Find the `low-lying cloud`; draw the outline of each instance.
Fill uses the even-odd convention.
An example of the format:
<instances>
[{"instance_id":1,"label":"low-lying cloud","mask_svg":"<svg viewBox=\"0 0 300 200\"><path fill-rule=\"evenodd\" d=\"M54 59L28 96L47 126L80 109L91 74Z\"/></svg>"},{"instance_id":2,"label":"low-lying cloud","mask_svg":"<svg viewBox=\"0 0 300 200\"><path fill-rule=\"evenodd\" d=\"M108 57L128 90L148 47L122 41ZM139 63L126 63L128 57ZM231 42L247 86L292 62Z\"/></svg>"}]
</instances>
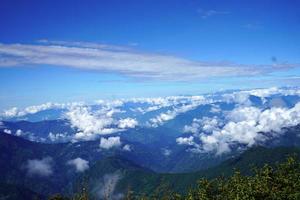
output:
<instances>
[{"instance_id":1,"label":"low-lying cloud","mask_svg":"<svg viewBox=\"0 0 300 200\"><path fill-rule=\"evenodd\" d=\"M79 130L80 131L75 134L75 139L80 140L87 140L94 139L99 133L99 135L108 134L115 132L116 130L110 127L113 123L113 119L109 113L109 112L105 113L99 112L94 113L92 112L90 107L88 106L77 106L72 108L66 113L66 117L70 120L71 125Z\"/></svg>"},{"instance_id":2,"label":"low-lying cloud","mask_svg":"<svg viewBox=\"0 0 300 200\"><path fill-rule=\"evenodd\" d=\"M27 170L27 174L30 176L36 176L34 175L45 177L52 175L53 173L52 164L53 166L53 159L50 157L46 157L42 159L36 159L28 160L26 164L25 165L25 169Z\"/></svg>"},{"instance_id":3,"label":"low-lying cloud","mask_svg":"<svg viewBox=\"0 0 300 200\"><path fill-rule=\"evenodd\" d=\"M227 114L224 125L221 119L215 118L194 119L194 122L189 126L185 126L185 131L194 134L194 136L186 137L181 137L177 139L177 143L183 145L189 145L195 147L198 152L209 152L213 151L217 154L223 154L231 151L233 146L238 144L250 147L256 144L263 143L273 138L281 136L284 132L282 128L295 126L300 123L300 103L297 103L294 107L290 108L278 107L274 107L267 109L263 109L255 107L238 107ZM195 142L194 137L197 137L200 143Z\"/></svg>"},{"instance_id":4,"label":"low-lying cloud","mask_svg":"<svg viewBox=\"0 0 300 200\"><path fill-rule=\"evenodd\" d=\"M122 177L120 173L121 172L116 171L116 172L110 174L106 174L104 175L102 180L99 181L94 187L92 191L98 199L103 199L116 200L123 199L124 195L121 193L117 193L115 190L117 184Z\"/></svg>"},{"instance_id":5,"label":"low-lying cloud","mask_svg":"<svg viewBox=\"0 0 300 200\"><path fill-rule=\"evenodd\" d=\"M76 171L79 172L83 172L88 169L89 169L89 161L83 159L79 157L68 161L67 164L69 165L73 165L71 166L75 167Z\"/></svg>"},{"instance_id":6,"label":"low-lying cloud","mask_svg":"<svg viewBox=\"0 0 300 200\"><path fill-rule=\"evenodd\" d=\"M119 136L115 136L117 137L110 137L106 138L102 137L100 140L100 148L107 149L109 149L115 147L119 147L121 145L121 141Z\"/></svg>"}]
</instances>

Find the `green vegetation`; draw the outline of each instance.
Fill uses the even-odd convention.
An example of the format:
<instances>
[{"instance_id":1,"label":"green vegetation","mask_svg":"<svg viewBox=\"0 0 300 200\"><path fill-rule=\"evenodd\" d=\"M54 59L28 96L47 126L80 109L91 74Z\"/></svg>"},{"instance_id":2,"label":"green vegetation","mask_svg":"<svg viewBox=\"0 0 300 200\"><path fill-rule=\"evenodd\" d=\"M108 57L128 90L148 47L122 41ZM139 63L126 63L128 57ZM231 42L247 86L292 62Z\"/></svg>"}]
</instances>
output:
<instances>
[{"instance_id":1,"label":"green vegetation","mask_svg":"<svg viewBox=\"0 0 300 200\"><path fill-rule=\"evenodd\" d=\"M164 199L169 200L173 199L202 200L295 200L300 199L300 163L295 156L287 158L285 162L273 166L266 164L260 168L253 169L253 174L249 175L244 175L239 171L235 171L233 175L226 178L225 177L221 177L210 179L203 178L198 181L197 185L189 190L186 194L182 195L172 191L169 185L165 184L161 184L151 195L139 195L132 191L128 191L124 198L129 200L142 199L146 200L155 199ZM80 194L76 194L71 200L85 200L89 199L86 190L83 190ZM59 196L51 197L50 200L68 200L68 198Z\"/></svg>"},{"instance_id":2,"label":"green vegetation","mask_svg":"<svg viewBox=\"0 0 300 200\"><path fill-rule=\"evenodd\" d=\"M294 157L289 157L286 162L279 164L274 167L267 165L259 169L254 169L254 176L244 176L238 171L235 172L233 176L229 177L228 179L220 178L210 180L204 179L200 180L196 188L191 190L183 199L221 200L227 199L234 200L253 200L258 199L271 200L289 200L300 199L300 164Z\"/></svg>"}]
</instances>

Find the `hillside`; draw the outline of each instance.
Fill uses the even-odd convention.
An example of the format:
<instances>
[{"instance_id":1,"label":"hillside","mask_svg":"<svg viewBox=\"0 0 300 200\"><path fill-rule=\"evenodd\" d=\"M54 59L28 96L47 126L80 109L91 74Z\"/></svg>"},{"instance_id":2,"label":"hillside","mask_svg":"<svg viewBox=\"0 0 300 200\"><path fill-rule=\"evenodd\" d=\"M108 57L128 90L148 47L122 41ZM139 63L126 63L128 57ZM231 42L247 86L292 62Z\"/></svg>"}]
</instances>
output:
<instances>
[{"instance_id":1,"label":"hillside","mask_svg":"<svg viewBox=\"0 0 300 200\"><path fill-rule=\"evenodd\" d=\"M2 175L0 181L3 184L8 185L7 188L14 188L5 191L15 191L17 187L19 191L35 191L31 194L40 194L46 196L56 193L60 193L68 195L78 192L78 188L88 187L90 192L96 199L103 191L99 193L105 185L105 182L112 181L114 190L112 191L114 195L121 195L130 189L136 194L149 194L159 190L162 186L171 188L175 191L181 193L185 193L189 187L193 187L200 178L205 177L211 179L223 175L228 176L232 174L234 169L238 169L244 174L251 174L251 167L259 167L266 163L273 164L284 160L288 155L295 154L300 158L300 152L299 148L293 147L275 147L269 148L256 146L250 149L237 156L231 158L214 167L194 172L186 173L158 173L144 167L124 157L122 153L104 152L91 152L91 147L96 148L97 143L91 142L82 142L80 149L77 144L47 144L31 142L18 137L2 133L0 136L0 171ZM49 176L31 176L25 167L28 160L40 158L52 157L53 173ZM83 173L77 173L65 163L69 161L67 160L79 156L95 161L90 163L90 168ZM7 194L2 191L2 195Z\"/></svg>"},{"instance_id":2,"label":"hillside","mask_svg":"<svg viewBox=\"0 0 300 200\"><path fill-rule=\"evenodd\" d=\"M128 189L132 190L134 194L143 195L153 194L154 191L159 191L163 185L163 187L171 189L176 192L182 193L186 193L188 189L195 186L198 180L202 178L206 178L210 179L222 176L228 177L232 175L235 170L239 170L242 174L247 175L251 174L254 167L261 167L266 164L274 165L276 163L284 161L289 155L296 155L296 157L300 158L300 149L292 147L279 147L273 148L255 147L246 151L239 156L230 159L223 162L219 165L215 167L191 173L169 174L159 174L138 166L130 161L119 158L112 157L99 161L81 177L79 182L84 183L82 186L76 185L76 188L87 187L94 198L96 194L95 191L105 176L110 175L114 175L118 177L118 181L114 188L113 192L125 194Z\"/></svg>"}]
</instances>

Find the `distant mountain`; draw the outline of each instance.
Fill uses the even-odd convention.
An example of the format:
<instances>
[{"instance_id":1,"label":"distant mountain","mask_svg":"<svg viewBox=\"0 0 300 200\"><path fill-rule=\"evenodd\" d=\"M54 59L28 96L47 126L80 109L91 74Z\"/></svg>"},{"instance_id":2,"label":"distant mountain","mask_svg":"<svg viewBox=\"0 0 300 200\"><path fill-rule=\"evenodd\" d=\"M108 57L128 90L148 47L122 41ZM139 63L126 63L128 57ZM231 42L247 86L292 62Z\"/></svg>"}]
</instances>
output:
<instances>
[{"instance_id":1,"label":"distant mountain","mask_svg":"<svg viewBox=\"0 0 300 200\"><path fill-rule=\"evenodd\" d=\"M249 165L260 166L265 163L274 163L282 160L287 155L294 152L299 156L300 138L300 90L296 88L272 88L243 91L222 92L195 96L179 96L135 99L125 100L100 101L90 105L82 103L58 104L49 103L20 109L14 108L7 110L0 114L0 177L0 182L9 192L1 192L4 196L18 190L17 194L46 196L56 193L69 194L76 192L78 188L87 187L95 199L103 198L113 194L115 198L121 197L129 188L137 194L150 193L164 187L170 186L174 191L183 192L195 183L201 177L213 178L222 174L226 176L231 174L234 168L240 169L244 174L250 174Z\"/></svg>"},{"instance_id":2,"label":"distant mountain","mask_svg":"<svg viewBox=\"0 0 300 200\"><path fill-rule=\"evenodd\" d=\"M189 151L189 147L176 144L176 138L180 136L183 133L167 127L171 124L166 124L168 125L155 128L147 127L149 128L137 128L124 131L120 133L115 133L105 137L111 137L116 136L121 138L122 146L127 144L131 147L130 151L123 151L121 147L110 150L103 150L99 153L99 140L92 141L63 144L61 145L65 147L64 152L79 152L92 163L95 156L97 159L100 154L121 155L125 158L157 172L188 172L195 171L211 167L231 157L232 156L241 153L238 151L233 151L229 153L218 156L211 152L193 153ZM3 122L4 126L9 127L13 132L22 127L25 133L29 130L37 135L41 135L45 138L48 131L64 131L74 132L74 129L70 128L66 120L51 120L53 121L29 122L25 121L13 122ZM268 147L285 146L300 146L300 126L285 128L285 133L280 136L269 141L264 142L264 145ZM23 134L25 139L29 139L35 136ZM55 157L55 153L51 154Z\"/></svg>"},{"instance_id":3,"label":"distant mountain","mask_svg":"<svg viewBox=\"0 0 300 200\"><path fill-rule=\"evenodd\" d=\"M163 185L169 186L174 190L180 192L185 192L189 187L194 185L198 179L202 177L213 178L222 175L228 176L232 173L234 169L239 169L242 173L249 174L252 166L261 166L266 163L274 164L283 160L289 155L295 153L300 159L300 150L295 147L276 147L272 148L258 147L251 148L240 155L223 162L218 166L204 170L188 173L170 174L158 173L144 167L139 164L125 158L121 151L112 152L100 151L91 152L92 146L96 147L94 142L90 142L57 144L46 144L31 142L18 137L3 133L0 133L0 173L3 175L0 179L0 183L4 184L6 188L11 188L5 191L13 191L17 188L23 188L20 191L33 196L40 194L46 196L56 193L70 194L76 191L83 186L87 187L92 195L96 199L105 195L123 195L128 189L132 190L137 194L149 194L158 190ZM42 176L38 174L29 174L28 161L38 159L40 160L51 157L51 165L52 173L46 176ZM89 167L86 171L79 173L71 166L67 164L69 160L79 157L90 161ZM3 196L11 192L1 192ZM40 168L44 165L38 165ZM108 181L109 185L105 185Z\"/></svg>"},{"instance_id":4,"label":"distant mountain","mask_svg":"<svg viewBox=\"0 0 300 200\"><path fill-rule=\"evenodd\" d=\"M67 142L71 139L67 137L68 136L74 135L76 130L73 129L70 125L69 121L65 120L45 120L32 122L30 121L20 120L22 121L2 121L2 127L9 130L15 135L17 134L18 130L21 131L19 136L29 140L34 141L46 143L56 143ZM67 136L66 137L62 138L56 138L54 137L58 134L65 134Z\"/></svg>"},{"instance_id":5,"label":"distant mountain","mask_svg":"<svg viewBox=\"0 0 300 200\"><path fill-rule=\"evenodd\" d=\"M215 167L191 173L167 174L159 174L141 167L127 160L121 158L111 157L99 161L86 172L77 180L75 188L80 188L84 187L88 188L90 193L94 199L98 199L104 195L100 189L105 185L105 181L109 181L109 178L117 180L117 183L110 188L111 193L106 195L110 195L125 194L129 190L133 191L135 195L151 195L157 191L158 193L160 186L168 187L174 191L181 193L185 193L191 187L195 186L197 181L201 178L207 178L211 179L221 176L231 176L235 170L239 170L243 174L251 174L254 167L261 167L266 164L274 165L275 163L284 161L288 156L295 155L300 159L300 149L292 147L280 147L272 148L256 147L248 150L239 156L227 160Z\"/></svg>"},{"instance_id":6,"label":"distant mountain","mask_svg":"<svg viewBox=\"0 0 300 200\"><path fill-rule=\"evenodd\" d=\"M3 133L0 133L0 171L1 173L0 182L23 186L41 194L47 195L59 192L64 192L64 189L67 183L71 182L77 174L75 169L71 166L67 164L69 160L75 159L79 157L86 160L90 160L91 164L102 158L106 152L98 152L99 144L88 142L81 144L64 143L58 144L48 144L32 142L18 137ZM43 172L42 170L50 171L49 175L45 175L38 173L32 174L28 165L29 160L37 164L31 167L37 172ZM43 159L50 162L43 163Z\"/></svg>"}]
</instances>

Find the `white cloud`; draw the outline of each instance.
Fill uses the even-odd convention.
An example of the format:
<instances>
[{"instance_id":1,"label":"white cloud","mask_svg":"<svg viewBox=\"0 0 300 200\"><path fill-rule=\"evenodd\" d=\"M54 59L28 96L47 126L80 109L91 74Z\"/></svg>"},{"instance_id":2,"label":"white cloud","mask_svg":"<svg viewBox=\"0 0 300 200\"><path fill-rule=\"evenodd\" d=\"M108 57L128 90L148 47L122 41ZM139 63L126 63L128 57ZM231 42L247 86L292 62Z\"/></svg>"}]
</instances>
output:
<instances>
[{"instance_id":1,"label":"white cloud","mask_svg":"<svg viewBox=\"0 0 300 200\"><path fill-rule=\"evenodd\" d=\"M28 160L25 166L25 167L27 170L27 174L31 176L35 175L42 176L49 176L53 173L52 166L53 161L51 157L46 157L40 160L38 159Z\"/></svg>"},{"instance_id":2,"label":"white cloud","mask_svg":"<svg viewBox=\"0 0 300 200\"><path fill-rule=\"evenodd\" d=\"M9 129L4 129L3 132L7 134L11 134L13 132Z\"/></svg>"},{"instance_id":3,"label":"white cloud","mask_svg":"<svg viewBox=\"0 0 300 200\"><path fill-rule=\"evenodd\" d=\"M172 152L170 149L165 148L163 149L162 150L162 154L167 157L168 156L170 156Z\"/></svg>"},{"instance_id":4,"label":"white cloud","mask_svg":"<svg viewBox=\"0 0 300 200\"><path fill-rule=\"evenodd\" d=\"M16 107L14 107L10 109L4 111L1 115L5 117L13 117L18 116L18 108Z\"/></svg>"},{"instance_id":5,"label":"white cloud","mask_svg":"<svg viewBox=\"0 0 300 200\"><path fill-rule=\"evenodd\" d=\"M252 107L247 107L237 108L227 115L229 120L222 128L212 130L210 134L200 134L199 138L202 143L199 147L204 151L215 151L219 154L225 153L231 150L230 146L237 144L242 144L249 147L257 143L263 142L272 138L277 137L283 134L282 128L286 127L297 126L300 122L300 102L293 107L294 108L289 109L280 107L276 107L264 110Z\"/></svg>"},{"instance_id":6,"label":"white cloud","mask_svg":"<svg viewBox=\"0 0 300 200\"><path fill-rule=\"evenodd\" d=\"M100 135L106 134L110 134L113 133L117 131L117 129L110 128L110 126L114 123L114 119L111 117L112 113L107 111L104 115L102 112L92 112L90 107L86 106L76 106L71 108L67 113L66 111L66 117L69 119L72 126L78 128L80 131L75 135L75 139L78 140L87 140L94 139L98 133Z\"/></svg>"},{"instance_id":7,"label":"white cloud","mask_svg":"<svg viewBox=\"0 0 300 200\"><path fill-rule=\"evenodd\" d=\"M251 104L249 97L251 95L256 96L261 98L264 104L266 102L266 98L271 96L274 95L286 96L289 95L296 95L300 96L300 90L296 88L284 88L270 87L272 88L255 89L249 90L245 90L231 93L227 93L223 95L224 99L229 102L234 102L250 106Z\"/></svg>"},{"instance_id":8,"label":"white cloud","mask_svg":"<svg viewBox=\"0 0 300 200\"><path fill-rule=\"evenodd\" d=\"M135 128L138 124L137 120L132 118L127 118L119 120L119 122L118 127L122 129L129 128Z\"/></svg>"},{"instance_id":9,"label":"white cloud","mask_svg":"<svg viewBox=\"0 0 300 200\"><path fill-rule=\"evenodd\" d=\"M277 64L275 68L273 65L244 65L225 62L201 62L168 55L139 52L134 50L121 48L116 49L116 45L112 48L108 45L95 44L89 43L88 45L79 42L75 43L57 42L53 44L49 41L44 44L0 44L0 67L8 67L30 65L47 65L64 66L89 70L110 71L129 75L134 77L145 78L167 79L172 80L197 80L201 78L225 76L237 76L244 75L246 76L269 73L271 71L287 69L298 66L290 64ZM211 16L217 14L226 14L224 13L211 10L205 12L202 16Z\"/></svg>"},{"instance_id":10,"label":"white cloud","mask_svg":"<svg viewBox=\"0 0 300 200\"><path fill-rule=\"evenodd\" d=\"M29 114L34 114L43 111L53 109L62 109L60 110L66 109L70 109L77 106L81 106L86 105L82 102L63 103L55 103L49 102L47 103L46 103L38 105L29 106L22 109L15 107L8 109L4 110L1 114L0 112L0 117L9 118L17 117L21 117L25 116Z\"/></svg>"},{"instance_id":11,"label":"white cloud","mask_svg":"<svg viewBox=\"0 0 300 200\"><path fill-rule=\"evenodd\" d=\"M89 169L89 161L83 159L79 157L68 161L67 164L69 165L73 165L75 168L77 172L82 172L88 169Z\"/></svg>"},{"instance_id":12,"label":"white cloud","mask_svg":"<svg viewBox=\"0 0 300 200\"><path fill-rule=\"evenodd\" d=\"M128 144L127 144L123 146L123 150L126 151L131 151L132 150L130 145Z\"/></svg>"},{"instance_id":13,"label":"white cloud","mask_svg":"<svg viewBox=\"0 0 300 200\"><path fill-rule=\"evenodd\" d=\"M213 16L220 15L227 15L231 13L227 11L219 11L211 9L212 10L197 9L199 10L197 10L199 14L200 14L203 19L206 19Z\"/></svg>"},{"instance_id":14,"label":"white cloud","mask_svg":"<svg viewBox=\"0 0 300 200\"><path fill-rule=\"evenodd\" d=\"M247 93L243 91L239 91L237 92L229 93L225 93L223 96L223 100L227 102L228 103L232 102L237 103L241 105L245 105L249 106L251 105L251 101L249 99L249 93Z\"/></svg>"},{"instance_id":15,"label":"white cloud","mask_svg":"<svg viewBox=\"0 0 300 200\"><path fill-rule=\"evenodd\" d=\"M196 134L200 132L201 131L207 132L211 132L218 129L219 127L223 125L223 124L216 116L212 118L206 117L201 118L203 119L193 119L193 121L191 125L188 125L184 126L183 132L187 133L191 133Z\"/></svg>"},{"instance_id":16,"label":"white cloud","mask_svg":"<svg viewBox=\"0 0 300 200\"><path fill-rule=\"evenodd\" d=\"M16 117L20 117L24 116L28 114L34 114L38 112L55 108L64 108L68 105L64 104L62 104L47 102L49 103L42 104L40 105L30 106L23 109L19 109L16 107L14 107L3 111L5 112L1 113L1 116L8 118Z\"/></svg>"},{"instance_id":17,"label":"white cloud","mask_svg":"<svg viewBox=\"0 0 300 200\"><path fill-rule=\"evenodd\" d=\"M230 121L237 122L245 121L249 121L253 120L257 121L261 113L261 109L254 107L238 107L236 108L227 114L226 118Z\"/></svg>"},{"instance_id":18,"label":"white cloud","mask_svg":"<svg viewBox=\"0 0 300 200\"><path fill-rule=\"evenodd\" d=\"M59 141L68 141L73 138L72 137L70 134L69 136L67 132L63 133L55 133L49 132L48 137L52 142Z\"/></svg>"},{"instance_id":19,"label":"white cloud","mask_svg":"<svg viewBox=\"0 0 300 200\"><path fill-rule=\"evenodd\" d=\"M18 136L21 136L23 133L21 129L18 129L15 134Z\"/></svg>"},{"instance_id":20,"label":"white cloud","mask_svg":"<svg viewBox=\"0 0 300 200\"><path fill-rule=\"evenodd\" d=\"M157 127L160 125L161 125L167 121L174 119L177 115L181 114L194 109L198 107L199 105L204 104L210 102L203 97L205 96L198 96L184 97L185 96L176 98L176 103L172 104L174 105L174 108L163 113L161 113L157 116L149 120L148 124L153 127ZM175 106L180 104L184 104L183 105L177 106Z\"/></svg>"},{"instance_id":21,"label":"white cloud","mask_svg":"<svg viewBox=\"0 0 300 200\"><path fill-rule=\"evenodd\" d=\"M262 89L256 89L252 90L244 91L244 93L248 93L252 95L264 98L268 97L275 94L282 93L283 93L283 91L276 87L270 87L272 88Z\"/></svg>"},{"instance_id":22,"label":"white cloud","mask_svg":"<svg viewBox=\"0 0 300 200\"><path fill-rule=\"evenodd\" d=\"M176 142L180 145L194 145L195 144L194 141L194 137L192 136L188 137L180 137L176 139Z\"/></svg>"},{"instance_id":23,"label":"white cloud","mask_svg":"<svg viewBox=\"0 0 300 200\"><path fill-rule=\"evenodd\" d=\"M219 105L214 104L210 105L212 106L210 110L211 113L220 113L222 111Z\"/></svg>"},{"instance_id":24,"label":"white cloud","mask_svg":"<svg viewBox=\"0 0 300 200\"><path fill-rule=\"evenodd\" d=\"M69 108L68 112L65 113L66 118L70 121L72 127L76 128L79 130L74 137L74 141L81 140L89 140L96 139L98 135L103 135L110 134L123 131L129 128L133 128L138 125L138 120L131 118L127 118L118 120L113 116L117 113L121 113L126 112L119 109L119 107L123 105L124 101L122 100L118 100L107 102L102 100L97 102L98 106L99 104L101 108L93 109L92 110L91 106L85 105L73 106Z\"/></svg>"},{"instance_id":25,"label":"white cloud","mask_svg":"<svg viewBox=\"0 0 300 200\"><path fill-rule=\"evenodd\" d=\"M76 134L72 135L68 135L65 133L49 133L48 138L38 138L38 136L30 135L24 132L24 136L34 141L43 141L47 139L54 142L58 140L65 141L73 141L98 139L103 135L119 132L120 133L124 130L138 126L143 126L158 127L166 122L175 118L179 115L189 111L195 109L200 105L208 104L212 105L209 115L216 115L216 117L194 119L192 123L184 127L183 131L195 134L199 134L200 132L212 134L219 131L230 122L236 123L240 126L247 124L252 120L257 121L263 111L259 108L254 107L249 100L249 95L255 95L267 101L267 106L272 105L284 104L275 100L276 96L295 95L300 95L300 90L296 88L270 88L268 89L257 89L240 91L231 93L231 92L212 95L198 96L177 96L150 98L144 98L122 99L110 101L101 100L97 101L96 105L90 105L82 103L70 103L62 104L48 103L35 106L31 106L23 109L14 108L6 111L6 116L21 116L27 113L33 113L52 108L60 108L65 112L65 116L69 121L71 126L76 130ZM221 110L217 103L225 102L234 103L235 109L231 111L227 110ZM129 109L136 108L139 113L135 113L131 116L126 112L128 102ZM153 111L156 110L156 112L140 117L144 113ZM17 131L16 134L23 134L19 131ZM120 116L126 116L123 120ZM272 96L271 100L266 97ZM9 133L8 128L5 132ZM126 113L121 115L118 113Z\"/></svg>"},{"instance_id":26,"label":"white cloud","mask_svg":"<svg viewBox=\"0 0 300 200\"><path fill-rule=\"evenodd\" d=\"M117 137L108 137L107 139L102 137L100 140L100 148L107 149L109 149L114 147L118 147L122 144L121 143L120 137L116 136Z\"/></svg>"},{"instance_id":27,"label":"white cloud","mask_svg":"<svg viewBox=\"0 0 300 200\"><path fill-rule=\"evenodd\" d=\"M103 176L103 180L94 187L93 190L96 194L99 199L103 199L116 200L123 199L124 195L120 193L115 194L115 189L117 184L120 180L122 178L120 172L117 171L117 172L110 174L106 174Z\"/></svg>"},{"instance_id":28,"label":"white cloud","mask_svg":"<svg viewBox=\"0 0 300 200\"><path fill-rule=\"evenodd\" d=\"M185 133L190 133L188 132L193 133L194 133L194 134L199 132L199 131L201 127L201 123L200 125L201 120L197 119L193 119L193 121L191 125L185 125L183 131Z\"/></svg>"},{"instance_id":29,"label":"white cloud","mask_svg":"<svg viewBox=\"0 0 300 200\"><path fill-rule=\"evenodd\" d=\"M135 111L140 112L144 114L148 112L155 111L169 106L173 106L179 104L181 99L185 97L175 96L169 96L171 97L167 97L145 98L135 98L128 100L134 103L145 103L149 105L151 105L150 106L143 108L139 107L132 110Z\"/></svg>"}]
</instances>

